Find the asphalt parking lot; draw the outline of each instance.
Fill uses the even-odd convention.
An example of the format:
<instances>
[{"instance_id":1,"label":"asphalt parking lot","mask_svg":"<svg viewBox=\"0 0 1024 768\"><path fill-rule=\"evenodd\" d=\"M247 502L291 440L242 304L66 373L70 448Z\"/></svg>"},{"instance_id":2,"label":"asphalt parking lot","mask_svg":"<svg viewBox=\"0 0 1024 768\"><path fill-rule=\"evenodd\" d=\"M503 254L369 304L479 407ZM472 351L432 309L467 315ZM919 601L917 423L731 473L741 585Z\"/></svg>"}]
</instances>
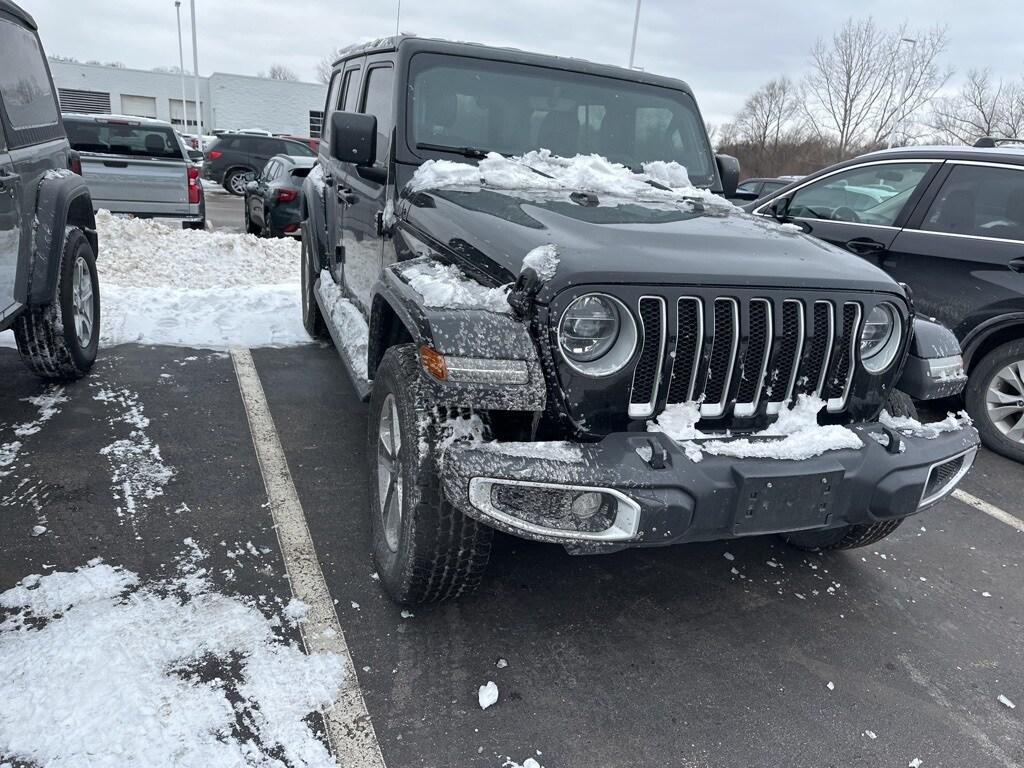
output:
<instances>
[{"instance_id":1,"label":"asphalt parking lot","mask_svg":"<svg viewBox=\"0 0 1024 768\"><path fill-rule=\"evenodd\" d=\"M406 619L372 578L365 462L366 407L355 398L335 351L323 345L253 350L252 354L387 766L496 766L533 757L549 768L595 766L901 767L918 757L926 767L1024 766L1024 706L1012 710L996 701L999 694L1024 705L1024 574L1021 569L1023 532L953 498L905 524L895 535L871 548L827 557L797 552L771 537L579 558L554 547L500 537L483 589L461 602L418 608ZM104 351L92 377L64 388L66 399L37 432L20 437L20 454L0 481L0 592L30 573L72 569L97 555L149 577L161 577L180 557L187 537L208 553L208 570L223 592L250 595L269 607L287 600L289 589L232 359L223 353L162 347L123 346ZM173 473L160 495L127 502L104 447L141 431ZM49 390L24 370L14 350L0 348L0 444L37 413L29 399ZM1022 519L1022 467L984 452L962 489ZM491 679L500 687L499 704L481 712L476 689ZM133 409L149 419L144 428L125 414Z\"/></svg>"},{"instance_id":2,"label":"asphalt parking lot","mask_svg":"<svg viewBox=\"0 0 1024 768\"><path fill-rule=\"evenodd\" d=\"M210 183L204 183L204 189L208 225L215 231L234 232L242 232L244 228L243 199L229 193L220 186Z\"/></svg>"}]
</instances>

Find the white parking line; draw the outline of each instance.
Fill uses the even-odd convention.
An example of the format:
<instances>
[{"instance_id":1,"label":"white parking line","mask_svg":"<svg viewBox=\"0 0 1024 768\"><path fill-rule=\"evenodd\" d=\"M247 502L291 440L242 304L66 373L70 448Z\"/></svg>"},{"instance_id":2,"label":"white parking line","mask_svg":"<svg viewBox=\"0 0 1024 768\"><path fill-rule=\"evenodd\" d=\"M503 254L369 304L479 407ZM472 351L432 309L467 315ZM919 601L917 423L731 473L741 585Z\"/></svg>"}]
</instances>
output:
<instances>
[{"instance_id":1,"label":"white parking line","mask_svg":"<svg viewBox=\"0 0 1024 768\"><path fill-rule=\"evenodd\" d=\"M242 348L230 351L268 497L279 543L293 594L309 606L308 620L299 627L307 652L332 652L343 656L348 666L348 675L338 700L325 715L328 737L334 754L341 765L356 768L385 768L379 744L360 689L350 653L322 572L308 527L250 350Z\"/></svg>"},{"instance_id":2,"label":"white parking line","mask_svg":"<svg viewBox=\"0 0 1024 768\"><path fill-rule=\"evenodd\" d=\"M1012 527L1021 532L1024 532L1024 521L983 500L976 497L962 490L958 489L953 492L952 496L958 500L975 508Z\"/></svg>"}]
</instances>

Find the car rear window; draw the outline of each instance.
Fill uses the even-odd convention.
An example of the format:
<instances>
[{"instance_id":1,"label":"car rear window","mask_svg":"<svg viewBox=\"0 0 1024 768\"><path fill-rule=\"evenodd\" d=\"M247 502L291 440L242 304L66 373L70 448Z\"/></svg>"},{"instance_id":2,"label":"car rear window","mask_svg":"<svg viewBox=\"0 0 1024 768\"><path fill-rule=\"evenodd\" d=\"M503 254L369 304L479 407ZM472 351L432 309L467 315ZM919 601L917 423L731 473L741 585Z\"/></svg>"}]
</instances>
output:
<instances>
[{"instance_id":1,"label":"car rear window","mask_svg":"<svg viewBox=\"0 0 1024 768\"><path fill-rule=\"evenodd\" d=\"M311 150L307 145L296 141L284 141L283 153L290 156L309 157L313 157L316 153Z\"/></svg>"},{"instance_id":2,"label":"car rear window","mask_svg":"<svg viewBox=\"0 0 1024 768\"><path fill-rule=\"evenodd\" d=\"M171 128L162 126L134 125L127 123L104 123L67 119L64 124L72 148L78 151L127 156L148 157L162 159L183 159L181 147Z\"/></svg>"},{"instance_id":3,"label":"car rear window","mask_svg":"<svg viewBox=\"0 0 1024 768\"><path fill-rule=\"evenodd\" d=\"M294 178L299 178L299 179L307 177L311 169L310 167L304 167L300 168L295 168L292 170L290 175Z\"/></svg>"}]
</instances>

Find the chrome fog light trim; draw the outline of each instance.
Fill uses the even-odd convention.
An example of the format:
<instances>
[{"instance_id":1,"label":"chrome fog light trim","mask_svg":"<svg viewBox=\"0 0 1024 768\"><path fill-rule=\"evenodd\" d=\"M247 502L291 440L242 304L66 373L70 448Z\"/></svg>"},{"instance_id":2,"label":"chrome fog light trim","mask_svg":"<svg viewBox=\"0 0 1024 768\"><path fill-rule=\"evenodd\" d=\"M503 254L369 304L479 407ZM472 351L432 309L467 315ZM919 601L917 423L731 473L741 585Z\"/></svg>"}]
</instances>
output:
<instances>
[{"instance_id":1,"label":"chrome fog light trim","mask_svg":"<svg viewBox=\"0 0 1024 768\"><path fill-rule=\"evenodd\" d=\"M979 448L975 447L930 466L922 492L922 497L917 509L922 509L939 501L953 491L961 479L965 476L972 466ZM943 482L941 486L929 494L928 492L934 474L943 467L958 460L961 462L959 467L955 473Z\"/></svg>"}]
</instances>

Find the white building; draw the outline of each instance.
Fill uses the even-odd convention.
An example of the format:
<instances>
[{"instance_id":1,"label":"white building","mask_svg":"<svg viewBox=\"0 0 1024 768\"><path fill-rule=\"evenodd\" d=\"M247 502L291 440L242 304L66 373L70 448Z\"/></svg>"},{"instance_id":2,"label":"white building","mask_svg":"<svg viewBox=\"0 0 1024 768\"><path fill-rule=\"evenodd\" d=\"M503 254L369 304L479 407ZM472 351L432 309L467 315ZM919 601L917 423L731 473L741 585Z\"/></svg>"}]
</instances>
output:
<instances>
[{"instance_id":1,"label":"white building","mask_svg":"<svg viewBox=\"0 0 1024 768\"><path fill-rule=\"evenodd\" d=\"M171 123L184 133L195 132L195 85L192 76L185 77L187 121L183 110L181 76L177 74L51 60L50 66L63 110L67 112L114 113L161 119ZM232 74L214 73L199 80L204 131L262 128L274 133L319 137L327 88L321 84L279 80Z\"/></svg>"}]
</instances>

